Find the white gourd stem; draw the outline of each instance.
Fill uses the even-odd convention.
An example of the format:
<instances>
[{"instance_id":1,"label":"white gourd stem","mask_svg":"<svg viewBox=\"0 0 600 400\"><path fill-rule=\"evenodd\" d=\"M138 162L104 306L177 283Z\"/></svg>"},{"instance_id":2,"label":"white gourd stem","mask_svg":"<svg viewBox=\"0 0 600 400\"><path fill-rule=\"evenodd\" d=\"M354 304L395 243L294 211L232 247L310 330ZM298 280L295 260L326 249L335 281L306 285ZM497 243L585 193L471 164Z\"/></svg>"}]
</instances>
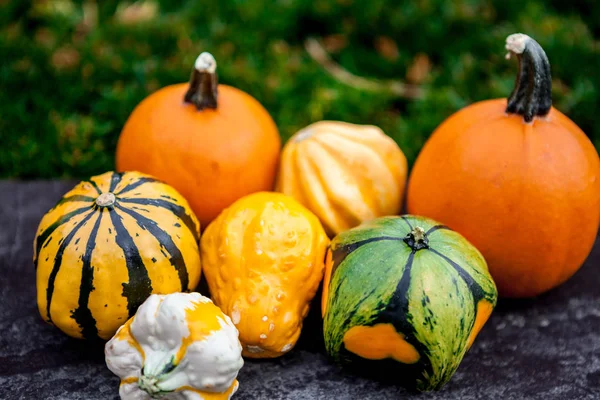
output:
<instances>
[{"instance_id":1,"label":"white gourd stem","mask_svg":"<svg viewBox=\"0 0 600 400\"><path fill-rule=\"evenodd\" d=\"M111 192L101 193L96 199L95 202L97 206L102 207L108 207L113 206L116 200L116 196Z\"/></svg>"},{"instance_id":2,"label":"white gourd stem","mask_svg":"<svg viewBox=\"0 0 600 400\"><path fill-rule=\"evenodd\" d=\"M426 236L425 237L425 232L423 228L417 226L411 232L416 242L423 242Z\"/></svg>"},{"instance_id":3,"label":"white gourd stem","mask_svg":"<svg viewBox=\"0 0 600 400\"><path fill-rule=\"evenodd\" d=\"M424 249L429 247L429 243L426 232L422 227L417 226L413 228L403 240L411 249L415 252L419 250Z\"/></svg>"}]
</instances>

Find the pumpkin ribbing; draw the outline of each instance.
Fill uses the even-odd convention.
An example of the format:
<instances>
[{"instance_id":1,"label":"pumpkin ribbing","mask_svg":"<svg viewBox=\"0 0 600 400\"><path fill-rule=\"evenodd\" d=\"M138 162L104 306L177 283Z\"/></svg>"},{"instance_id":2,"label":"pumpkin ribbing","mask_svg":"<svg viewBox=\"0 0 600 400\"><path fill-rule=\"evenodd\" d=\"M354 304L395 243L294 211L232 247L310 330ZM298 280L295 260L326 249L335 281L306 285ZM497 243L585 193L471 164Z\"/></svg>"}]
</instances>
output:
<instances>
[{"instance_id":1,"label":"pumpkin ribbing","mask_svg":"<svg viewBox=\"0 0 600 400\"><path fill-rule=\"evenodd\" d=\"M330 236L351 228L365 221L380 216L397 214L401 207L407 171L407 160L398 145L380 129L374 126L358 125L335 121L320 121L304 128L291 137L283 149L276 186L276 190L293 197L318 216Z\"/></svg>"}]
</instances>

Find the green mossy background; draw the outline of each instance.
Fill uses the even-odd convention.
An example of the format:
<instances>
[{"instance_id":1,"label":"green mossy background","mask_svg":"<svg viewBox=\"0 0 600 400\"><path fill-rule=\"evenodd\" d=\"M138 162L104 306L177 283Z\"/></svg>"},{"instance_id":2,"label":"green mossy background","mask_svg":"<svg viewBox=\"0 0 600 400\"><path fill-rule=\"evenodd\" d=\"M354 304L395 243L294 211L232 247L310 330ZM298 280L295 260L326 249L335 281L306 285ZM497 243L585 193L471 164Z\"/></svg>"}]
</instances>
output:
<instances>
[{"instance_id":1,"label":"green mossy background","mask_svg":"<svg viewBox=\"0 0 600 400\"><path fill-rule=\"evenodd\" d=\"M163 86L188 80L195 57L202 51L211 51L219 62L220 82L239 87L256 97L272 114L285 140L297 130L316 120L330 119L378 125L398 142L411 163L434 128L453 112L475 101L507 96L512 88L516 71L516 60L505 61L504 39L515 31L530 34L544 47L552 64L554 105L572 118L600 149L600 126L595 120L600 110L600 4L594 0L562 1L425 0L421 1L297 0L169 0L126 3L119 1L44 1L0 0L0 176L25 178L84 177L112 169L118 135L130 112L145 96ZM417 100L396 97L384 92L366 92L337 81L307 53L303 44L308 37L318 38L337 63L355 75L371 79L411 81L423 86L426 95Z\"/></svg>"}]
</instances>

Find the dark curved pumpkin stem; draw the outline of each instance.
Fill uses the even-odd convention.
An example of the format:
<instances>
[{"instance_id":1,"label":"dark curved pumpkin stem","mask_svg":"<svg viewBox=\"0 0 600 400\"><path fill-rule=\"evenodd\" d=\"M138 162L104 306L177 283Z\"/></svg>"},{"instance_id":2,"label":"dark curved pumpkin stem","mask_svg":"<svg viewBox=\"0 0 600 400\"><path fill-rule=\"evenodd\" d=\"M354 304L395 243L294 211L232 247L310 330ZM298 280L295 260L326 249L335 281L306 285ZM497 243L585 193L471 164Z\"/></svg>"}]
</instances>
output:
<instances>
[{"instance_id":1,"label":"dark curved pumpkin stem","mask_svg":"<svg viewBox=\"0 0 600 400\"><path fill-rule=\"evenodd\" d=\"M199 111L207 108L217 109L218 85L218 80L216 71L217 63L213 56L207 52L203 52L197 58L191 75L189 87L184 97L184 102L194 104Z\"/></svg>"},{"instance_id":2,"label":"dark curved pumpkin stem","mask_svg":"<svg viewBox=\"0 0 600 400\"><path fill-rule=\"evenodd\" d=\"M551 75L550 64L546 55L542 48L535 40L528 36L523 34L517 33L507 37L506 42L506 48L509 52L506 58L510 58L511 53L517 56L519 66L519 70L513 91L508 99L506 110L507 113L521 114L526 122L531 122L535 116L544 116L548 114L551 108L552 103L551 92Z\"/></svg>"},{"instance_id":3,"label":"dark curved pumpkin stem","mask_svg":"<svg viewBox=\"0 0 600 400\"><path fill-rule=\"evenodd\" d=\"M412 231L402 240L415 252L419 250L429 248L429 242L426 234L424 229L418 226L412 229Z\"/></svg>"}]
</instances>

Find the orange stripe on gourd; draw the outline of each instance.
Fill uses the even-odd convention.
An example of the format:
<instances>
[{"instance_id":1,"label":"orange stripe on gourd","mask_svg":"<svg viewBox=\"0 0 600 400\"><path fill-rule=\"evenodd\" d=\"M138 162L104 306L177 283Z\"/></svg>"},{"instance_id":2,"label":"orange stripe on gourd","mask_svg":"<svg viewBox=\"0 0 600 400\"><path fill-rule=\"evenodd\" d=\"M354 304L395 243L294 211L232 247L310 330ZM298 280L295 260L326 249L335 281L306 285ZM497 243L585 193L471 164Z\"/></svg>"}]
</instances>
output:
<instances>
[{"instance_id":1,"label":"orange stripe on gourd","mask_svg":"<svg viewBox=\"0 0 600 400\"><path fill-rule=\"evenodd\" d=\"M493 306L487 300L483 299L478 302L477 306L476 317L470 334L468 338L467 344L467 348L470 348L475 339L487 320L490 316L493 310Z\"/></svg>"},{"instance_id":2,"label":"orange stripe on gourd","mask_svg":"<svg viewBox=\"0 0 600 400\"><path fill-rule=\"evenodd\" d=\"M118 340L125 341L134 348L135 348L137 352L141 355L143 362L145 359L145 355L144 351L136 339L133 335L131 331L131 325L135 317L132 317L121 327L114 337Z\"/></svg>"},{"instance_id":3,"label":"orange stripe on gourd","mask_svg":"<svg viewBox=\"0 0 600 400\"><path fill-rule=\"evenodd\" d=\"M299 174L296 159L296 147L288 147L283 150L281 157L281 168L279 172L279 176L277 182L277 186L276 190L285 193L289 193L301 203L306 204L306 199L303 193L300 180L294 177Z\"/></svg>"},{"instance_id":4,"label":"orange stripe on gourd","mask_svg":"<svg viewBox=\"0 0 600 400\"><path fill-rule=\"evenodd\" d=\"M317 163L310 157L301 157L298 153L300 149L307 146L306 142L299 144L296 153L296 162L297 174L295 178L298 179L305 195L306 201L305 206L312 210L320 210L319 215L325 226L337 226L340 222L335 211L335 205L332 204L325 189L325 179ZM311 154L307 149L306 154Z\"/></svg>"},{"instance_id":5,"label":"orange stripe on gourd","mask_svg":"<svg viewBox=\"0 0 600 400\"><path fill-rule=\"evenodd\" d=\"M405 339L404 335L396 331L393 325L388 323L382 323L371 326L354 326L345 333L343 340L345 348L349 351L363 358L374 360L379 360L387 358L392 358L400 362L407 364L412 364L417 362L420 358L418 351L409 343Z\"/></svg>"},{"instance_id":6,"label":"orange stripe on gourd","mask_svg":"<svg viewBox=\"0 0 600 400\"><path fill-rule=\"evenodd\" d=\"M138 380L138 378L133 376L132 377L128 377L120 381L120 385L136 383Z\"/></svg>"},{"instance_id":7,"label":"orange stripe on gourd","mask_svg":"<svg viewBox=\"0 0 600 400\"><path fill-rule=\"evenodd\" d=\"M346 175L360 194L360 200L363 204L362 212L358 215L362 219L372 218L382 212L381 207L384 202L382 198L390 196L398 197L398 192L395 188L396 183L393 177L375 151L359 143L354 142L338 135L330 133L315 137L315 141L319 143L332 160L336 161L345 171L354 171ZM381 170L387 173L374 175L372 170ZM352 208L355 203L345 204L355 212L360 211Z\"/></svg>"},{"instance_id":8,"label":"orange stripe on gourd","mask_svg":"<svg viewBox=\"0 0 600 400\"><path fill-rule=\"evenodd\" d=\"M185 314L186 324L189 330L189 335L183 338L172 364L178 365L185 355L189 346L193 343L198 341L202 341L212 333L221 329L221 325L219 321L222 314L221 310L211 302L194 302L191 308L186 309Z\"/></svg>"},{"instance_id":9,"label":"orange stripe on gourd","mask_svg":"<svg viewBox=\"0 0 600 400\"><path fill-rule=\"evenodd\" d=\"M329 294L329 289L331 278L333 263L332 256L332 252L331 248L329 248L326 255L325 268L323 284L321 306L322 315L324 318L327 307L327 303Z\"/></svg>"},{"instance_id":10,"label":"orange stripe on gourd","mask_svg":"<svg viewBox=\"0 0 600 400\"><path fill-rule=\"evenodd\" d=\"M201 391L201 390L194 388L190 386L183 386L175 391L179 392L184 391L188 391L199 394L201 400L226 400L230 398L234 391L239 387L239 383L236 379L232 384L226 391L221 393Z\"/></svg>"}]
</instances>

